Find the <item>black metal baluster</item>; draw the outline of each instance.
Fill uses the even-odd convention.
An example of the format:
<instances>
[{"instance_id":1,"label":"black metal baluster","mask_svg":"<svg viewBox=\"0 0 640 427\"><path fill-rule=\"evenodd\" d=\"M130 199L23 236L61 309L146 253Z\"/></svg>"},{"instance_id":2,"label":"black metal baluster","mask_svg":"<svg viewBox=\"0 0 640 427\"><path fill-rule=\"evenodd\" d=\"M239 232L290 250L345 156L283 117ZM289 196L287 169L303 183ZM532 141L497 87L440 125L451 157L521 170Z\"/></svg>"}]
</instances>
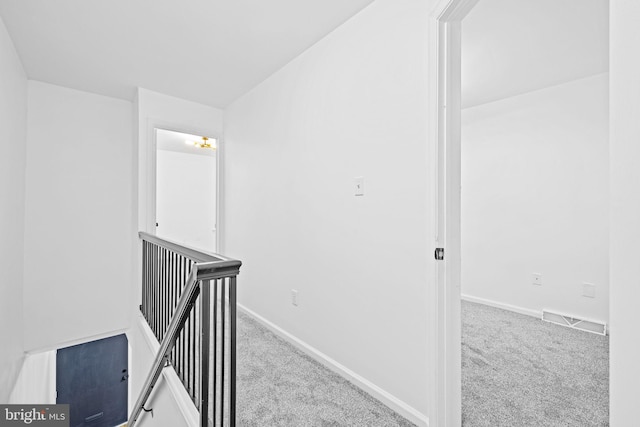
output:
<instances>
[{"instance_id":1,"label":"black metal baluster","mask_svg":"<svg viewBox=\"0 0 640 427\"><path fill-rule=\"evenodd\" d=\"M167 316L167 305L166 301L168 284L169 274L168 264L169 260L169 250L165 249L164 253L163 268L163 272L162 297L161 305L162 321L161 325L162 337L164 338L166 327L168 323Z\"/></svg>"},{"instance_id":2,"label":"black metal baluster","mask_svg":"<svg viewBox=\"0 0 640 427\"><path fill-rule=\"evenodd\" d=\"M214 281L213 301L213 343L213 363L212 361L213 369L213 376L212 374L213 382L213 400L212 398L213 404L212 416L214 427L216 423L217 407L218 407L217 400L217 383L218 385L217 376L217 337L218 317L217 319L218 312L217 307L219 283L220 279L216 279Z\"/></svg>"},{"instance_id":3,"label":"black metal baluster","mask_svg":"<svg viewBox=\"0 0 640 427\"><path fill-rule=\"evenodd\" d=\"M180 276L182 269L181 270L182 264L182 255L178 255L176 267L176 280L173 285L173 288L171 304L171 310L175 313L176 308L176 304L178 293L177 287L180 282ZM171 351L171 362L175 368L178 349L178 343L176 343Z\"/></svg>"},{"instance_id":4,"label":"black metal baluster","mask_svg":"<svg viewBox=\"0 0 640 427\"><path fill-rule=\"evenodd\" d=\"M200 306L200 327L201 331L200 338L200 402L200 427L208 427L209 405L209 359L210 355L209 351L210 327L210 315L211 281L201 281Z\"/></svg>"},{"instance_id":5,"label":"black metal baluster","mask_svg":"<svg viewBox=\"0 0 640 427\"><path fill-rule=\"evenodd\" d=\"M190 329L191 340L190 355L190 370L191 392L192 398L194 397L195 385L195 354L196 356L195 349L196 332L195 327L195 314L193 308L189 317Z\"/></svg>"},{"instance_id":6,"label":"black metal baluster","mask_svg":"<svg viewBox=\"0 0 640 427\"><path fill-rule=\"evenodd\" d=\"M189 369L188 371L189 363L189 353L188 351L190 347L189 323L187 317L187 321L185 322L184 331L185 340L184 345L185 345L184 352L185 350L184 359L184 376L185 380L184 384L186 389L189 390Z\"/></svg>"},{"instance_id":7,"label":"black metal baluster","mask_svg":"<svg viewBox=\"0 0 640 427\"><path fill-rule=\"evenodd\" d=\"M186 323L180 334L181 339L180 348L180 376L181 380L186 388L185 375L185 371L186 363L185 359L186 335Z\"/></svg>"},{"instance_id":8,"label":"black metal baluster","mask_svg":"<svg viewBox=\"0 0 640 427\"><path fill-rule=\"evenodd\" d=\"M148 242L144 242L146 249L146 255L145 259L144 270L146 273L146 277L144 293L144 311L143 313L145 318L149 323L149 309L150 311L149 302L150 293L151 271L151 246Z\"/></svg>"},{"instance_id":9,"label":"black metal baluster","mask_svg":"<svg viewBox=\"0 0 640 427\"><path fill-rule=\"evenodd\" d=\"M156 337L160 342L160 293L162 278L162 256L163 248L159 247L158 250L158 256L157 263L158 267L157 272L157 280L155 293L156 297L156 300L154 304L155 308L154 316L155 330Z\"/></svg>"},{"instance_id":10,"label":"black metal baluster","mask_svg":"<svg viewBox=\"0 0 640 427\"><path fill-rule=\"evenodd\" d=\"M173 251L170 256L170 262L169 283L167 289L167 296L168 294L167 303L167 312L169 313L167 325L167 328L174 314L173 299L173 288L175 281L176 254Z\"/></svg>"},{"instance_id":11,"label":"black metal baluster","mask_svg":"<svg viewBox=\"0 0 640 427\"><path fill-rule=\"evenodd\" d=\"M142 298L140 310L144 314L146 303L145 305L146 285L146 242L143 241L142 244L142 293L141 298Z\"/></svg>"},{"instance_id":12,"label":"black metal baluster","mask_svg":"<svg viewBox=\"0 0 640 427\"><path fill-rule=\"evenodd\" d=\"M159 295L158 308L158 340L162 341L164 325L163 293L166 272L165 265L165 257L166 249L162 247L161 251L160 262L160 273L159 290L158 297Z\"/></svg>"},{"instance_id":13,"label":"black metal baluster","mask_svg":"<svg viewBox=\"0 0 640 427\"><path fill-rule=\"evenodd\" d=\"M164 333L165 335L173 313L171 308L170 297L170 292L172 280L173 260L173 252L168 250L167 257L167 280L165 286L165 295L164 310L165 312Z\"/></svg>"},{"instance_id":14,"label":"black metal baluster","mask_svg":"<svg viewBox=\"0 0 640 427\"><path fill-rule=\"evenodd\" d=\"M221 412L220 410L221 418L221 427L223 424L225 410L224 397L225 393L226 375L225 376L226 366L225 361L226 335L225 331L226 325L225 326L226 318L226 312L225 308L226 304L226 298L225 291L226 287L225 280L222 278L221 289L221 351L220 349L221 365L220 379L221 387L221 406L220 404Z\"/></svg>"},{"instance_id":15,"label":"black metal baluster","mask_svg":"<svg viewBox=\"0 0 640 427\"><path fill-rule=\"evenodd\" d=\"M158 247L158 256L157 263L158 267L157 272L157 280L155 294L156 294L155 309L155 326L156 336L160 342L161 341L160 334L160 317L161 309L160 311L161 303L161 298L160 298L162 282L162 253L165 249Z\"/></svg>"},{"instance_id":16,"label":"black metal baluster","mask_svg":"<svg viewBox=\"0 0 640 427\"><path fill-rule=\"evenodd\" d=\"M235 427L236 415L236 319L236 276L228 278L229 284L229 295L230 317L230 354L231 358L230 363L230 388L229 403L230 401L229 411L230 427Z\"/></svg>"},{"instance_id":17,"label":"black metal baluster","mask_svg":"<svg viewBox=\"0 0 640 427\"><path fill-rule=\"evenodd\" d=\"M196 407L200 410L200 380L199 382L201 365L199 362L201 337L200 312L201 299L197 299L193 308L194 316L194 335L195 351L193 355L194 359L194 390L193 394ZM202 292L202 280L199 282L200 292Z\"/></svg>"},{"instance_id":18,"label":"black metal baluster","mask_svg":"<svg viewBox=\"0 0 640 427\"><path fill-rule=\"evenodd\" d=\"M171 294L170 301L171 311L175 316L175 303L174 305L175 298L175 286L177 282L178 263L179 261L180 255L176 254L174 258L174 274L172 283L171 288ZM175 359L175 345L171 352L170 359L171 363L174 363Z\"/></svg>"},{"instance_id":19,"label":"black metal baluster","mask_svg":"<svg viewBox=\"0 0 640 427\"><path fill-rule=\"evenodd\" d=\"M151 324L152 330L155 336L157 336L156 331L156 323L155 314L157 305L156 298L156 291L158 276L158 264L157 260L158 246L154 244L153 251L153 258L152 262L153 264L152 269L153 273L153 277L151 301L151 314L150 312L151 320Z\"/></svg>"},{"instance_id":20,"label":"black metal baluster","mask_svg":"<svg viewBox=\"0 0 640 427\"><path fill-rule=\"evenodd\" d=\"M162 347L199 411L201 427L215 425L236 427L237 359L237 287L235 275L210 279L209 265L220 261L224 262L210 270L214 272L218 269L240 267L240 262L206 258L207 254L193 255L193 250L150 236L148 242L143 236L142 249L142 279L141 311ZM169 329L190 277L197 281L200 276L206 278L195 283L190 282L190 301L181 311L180 326ZM206 260L207 266L197 276L189 276L196 264L191 256ZM154 364L155 376L160 373L159 357ZM136 408L132 419L134 424L140 412ZM166 339L170 331L172 345ZM136 407L140 409L140 402L136 402ZM143 403L148 396L140 398ZM146 391L151 389L145 385Z\"/></svg>"},{"instance_id":21,"label":"black metal baluster","mask_svg":"<svg viewBox=\"0 0 640 427\"><path fill-rule=\"evenodd\" d=\"M176 345L176 352L177 356L176 357L175 368L178 375L181 381L182 381L182 350L181 352L183 338L182 337L182 331L178 336L178 341Z\"/></svg>"},{"instance_id":22,"label":"black metal baluster","mask_svg":"<svg viewBox=\"0 0 640 427\"><path fill-rule=\"evenodd\" d=\"M142 264L141 262L142 289L140 309L141 313L144 314L145 305L146 273L146 245L144 241L142 243Z\"/></svg>"}]
</instances>

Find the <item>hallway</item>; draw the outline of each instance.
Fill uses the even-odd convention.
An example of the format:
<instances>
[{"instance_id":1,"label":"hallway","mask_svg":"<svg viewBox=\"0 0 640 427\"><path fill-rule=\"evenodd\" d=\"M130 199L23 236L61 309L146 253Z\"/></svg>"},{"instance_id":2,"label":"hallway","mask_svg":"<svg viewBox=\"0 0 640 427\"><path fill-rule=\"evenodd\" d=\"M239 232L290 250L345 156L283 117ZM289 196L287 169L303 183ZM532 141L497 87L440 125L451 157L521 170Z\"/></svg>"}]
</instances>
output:
<instances>
[{"instance_id":1,"label":"hallway","mask_svg":"<svg viewBox=\"0 0 640 427\"><path fill-rule=\"evenodd\" d=\"M238 311L238 349L237 424L244 427L277 427L334 426L409 427L414 425L360 389L318 363L275 335L247 314Z\"/></svg>"}]
</instances>

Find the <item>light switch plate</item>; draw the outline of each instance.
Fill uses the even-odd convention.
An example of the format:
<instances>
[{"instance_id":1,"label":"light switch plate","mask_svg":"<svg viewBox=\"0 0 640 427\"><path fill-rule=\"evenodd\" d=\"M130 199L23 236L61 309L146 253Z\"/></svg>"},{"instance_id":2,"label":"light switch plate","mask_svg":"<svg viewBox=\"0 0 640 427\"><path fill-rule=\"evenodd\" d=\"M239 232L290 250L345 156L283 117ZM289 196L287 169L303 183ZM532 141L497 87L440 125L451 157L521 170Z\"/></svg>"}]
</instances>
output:
<instances>
[{"instance_id":1,"label":"light switch plate","mask_svg":"<svg viewBox=\"0 0 640 427\"><path fill-rule=\"evenodd\" d=\"M364 178L360 176L361 177L355 177L354 180L354 186L355 196L364 196Z\"/></svg>"}]
</instances>

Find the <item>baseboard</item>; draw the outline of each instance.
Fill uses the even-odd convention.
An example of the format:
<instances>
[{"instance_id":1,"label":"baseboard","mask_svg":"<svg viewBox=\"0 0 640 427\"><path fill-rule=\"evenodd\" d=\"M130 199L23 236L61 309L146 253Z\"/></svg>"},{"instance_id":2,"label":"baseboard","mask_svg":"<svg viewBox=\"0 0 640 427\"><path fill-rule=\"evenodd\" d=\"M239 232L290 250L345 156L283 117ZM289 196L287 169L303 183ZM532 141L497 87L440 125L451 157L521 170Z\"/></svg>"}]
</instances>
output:
<instances>
[{"instance_id":1,"label":"baseboard","mask_svg":"<svg viewBox=\"0 0 640 427\"><path fill-rule=\"evenodd\" d=\"M428 417L409 405L339 363L310 345L289 333L253 311L238 303L238 309L250 316L277 335L297 348L321 364L366 392L396 412L415 424L420 427L429 427L429 421Z\"/></svg>"},{"instance_id":2,"label":"baseboard","mask_svg":"<svg viewBox=\"0 0 640 427\"><path fill-rule=\"evenodd\" d=\"M9 391L9 395L7 403L12 404L17 403L17 400L13 397L16 393L16 390L19 386L27 358L27 356L24 352L18 359L14 361L13 366L9 368L5 368L0 374L1 379L0 384L6 384ZM11 378L7 381L7 377Z\"/></svg>"},{"instance_id":3,"label":"baseboard","mask_svg":"<svg viewBox=\"0 0 640 427\"><path fill-rule=\"evenodd\" d=\"M517 306L477 297L465 294L461 294L461 299L465 301L477 303L486 305L498 308L505 310L514 312L542 319L542 311L538 311Z\"/></svg>"},{"instance_id":4,"label":"baseboard","mask_svg":"<svg viewBox=\"0 0 640 427\"><path fill-rule=\"evenodd\" d=\"M22 404L26 403L39 404L56 404L56 351L51 350L43 352L28 354L23 360L17 380L12 389L7 403L12 404Z\"/></svg>"},{"instance_id":5,"label":"baseboard","mask_svg":"<svg viewBox=\"0 0 640 427\"><path fill-rule=\"evenodd\" d=\"M538 311L495 301L482 298L476 297L466 294L461 294L461 299L465 301L477 303L494 307L530 316L534 317L538 319L542 319L542 310ZM611 325L607 323L606 332L606 336L611 337ZM597 322L606 324L606 322L602 321L595 321Z\"/></svg>"}]
</instances>

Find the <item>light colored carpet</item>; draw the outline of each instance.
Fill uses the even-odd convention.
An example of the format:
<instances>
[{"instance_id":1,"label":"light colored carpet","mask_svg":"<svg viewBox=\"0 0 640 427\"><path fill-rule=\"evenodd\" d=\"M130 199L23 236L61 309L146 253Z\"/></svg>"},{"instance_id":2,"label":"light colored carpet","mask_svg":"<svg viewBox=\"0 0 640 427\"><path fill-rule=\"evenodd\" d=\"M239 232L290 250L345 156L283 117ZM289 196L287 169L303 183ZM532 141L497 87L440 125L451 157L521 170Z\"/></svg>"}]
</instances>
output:
<instances>
[{"instance_id":1,"label":"light colored carpet","mask_svg":"<svg viewBox=\"0 0 640 427\"><path fill-rule=\"evenodd\" d=\"M414 425L360 389L315 361L272 333L248 315L238 312L237 335L237 425L245 427L265 427L346 426L389 427Z\"/></svg>"},{"instance_id":2,"label":"light colored carpet","mask_svg":"<svg viewBox=\"0 0 640 427\"><path fill-rule=\"evenodd\" d=\"M525 427L568 426L575 427L608 426L609 339L605 337L548 323L535 318L483 305L462 301L462 399L463 427Z\"/></svg>"}]
</instances>

